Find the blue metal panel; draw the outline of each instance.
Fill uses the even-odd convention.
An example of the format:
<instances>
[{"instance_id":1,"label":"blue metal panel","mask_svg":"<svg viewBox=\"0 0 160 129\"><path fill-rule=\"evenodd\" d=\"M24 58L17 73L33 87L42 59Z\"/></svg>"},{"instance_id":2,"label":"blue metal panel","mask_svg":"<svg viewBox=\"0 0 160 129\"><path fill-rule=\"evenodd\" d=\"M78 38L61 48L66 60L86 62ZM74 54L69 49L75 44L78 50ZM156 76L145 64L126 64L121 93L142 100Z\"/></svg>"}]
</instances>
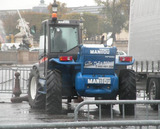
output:
<instances>
[{"instance_id":1,"label":"blue metal panel","mask_svg":"<svg viewBox=\"0 0 160 129\"><path fill-rule=\"evenodd\" d=\"M84 57L84 63L82 68L82 72L85 74L109 74L107 75L112 74L114 74L115 66L114 68L115 64L115 60L114 56L110 57L112 56L105 57L105 55L87 55L85 56Z\"/></svg>"},{"instance_id":2,"label":"blue metal panel","mask_svg":"<svg viewBox=\"0 0 160 129\"><path fill-rule=\"evenodd\" d=\"M117 49L114 47L107 47L100 45L95 45L95 47L87 45L82 45L80 51L80 56L78 61L81 62L82 62L81 69L82 73L85 74L101 74L113 75L115 70L115 57Z\"/></svg>"},{"instance_id":3,"label":"blue metal panel","mask_svg":"<svg viewBox=\"0 0 160 129\"><path fill-rule=\"evenodd\" d=\"M117 95L118 87L118 79L117 75L103 75L105 76L99 75L94 75L96 76L90 75L82 75L82 73L80 72L78 73L77 74L75 79L76 91L77 91L79 95L84 96L92 97L99 96L111 96L115 97Z\"/></svg>"}]
</instances>

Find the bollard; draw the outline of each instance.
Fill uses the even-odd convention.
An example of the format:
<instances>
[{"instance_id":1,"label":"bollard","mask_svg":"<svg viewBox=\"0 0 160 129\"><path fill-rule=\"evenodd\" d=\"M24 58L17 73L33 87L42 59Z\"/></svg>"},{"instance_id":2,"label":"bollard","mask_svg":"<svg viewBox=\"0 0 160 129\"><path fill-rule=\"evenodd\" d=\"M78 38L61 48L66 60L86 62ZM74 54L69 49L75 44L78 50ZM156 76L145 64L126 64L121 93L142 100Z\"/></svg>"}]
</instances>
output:
<instances>
[{"instance_id":1,"label":"bollard","mask_svg":"<svg viewBox=\"0 0 160 129\"><path fill-rule=\"evenodd\" d=\"M15 88L13 90L13 94L16 96L14 97L19 97L22 92L21 93L20 83L19 79L20 73L16 72L15 75L16 79L15 80Z\"/></svg>"},{"instance_id":2,"label":"bollard","mask_svg":"<svg viewBox=\"0 0 160 129\"><path fill-rule=\"evenodd\" d=\"M11 98L11 102L14 103L22 103L22 101L28 101L28 95L21 97L15 97Z\"/></svg>"},{"instance_id":3,"label":"bollard","mask_svg":"<svg viewBox=\"0 0 160 129\"><path fill-rule=\"evenodd\" d=\"M22 103L22 101L28 101L28 96L20 97L20 95L22 92L21 93L20 83L19 79L20 73L16 72L15 75L16 79L15 77L15 86L13 90L13 95L15 96L11 98L11 102L14 103Z\"/></svg>"}]
</instances>

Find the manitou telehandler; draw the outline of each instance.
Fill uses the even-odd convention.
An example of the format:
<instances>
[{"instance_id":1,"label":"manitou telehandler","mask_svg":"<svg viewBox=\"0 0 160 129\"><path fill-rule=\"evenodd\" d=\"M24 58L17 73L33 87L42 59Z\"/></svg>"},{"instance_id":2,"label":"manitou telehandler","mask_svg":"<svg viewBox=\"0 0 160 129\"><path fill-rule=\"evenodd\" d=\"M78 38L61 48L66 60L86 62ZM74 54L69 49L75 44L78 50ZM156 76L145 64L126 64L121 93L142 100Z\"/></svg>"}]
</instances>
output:
<instances>
[{"instance_id":1,"label":"manitou telehandler","mask_svg":"<svg viewBox=\"0 0 160 129\"><path fill-rule=\"evenodd\" d=\"M82 44L82 34L79 20L57 20L57 12L54 8L58 6L54 2L53 7L53 12L51 20L46 20L42 22L43 33L40 37L39 63L36 65L34 65L29 77L28 88L29 103L32 108L45 108L48 113L60 113L62 109L62 99L68 99L68 103L69 102L79 96L86 97L95 97L95 99L108 100L113 100L117 99L118 94L120 100L136 100L136 84L134 71L125 68L127 67L125 66L133 64L134 60L129 56L121 56L116 59L116 54L117 50L116 47L107 46L106 44ZM134 115L134 104L129 104L125 106L125 115ZM120 105L120 112L122 112L122 105Z\"/></svg>"}]
</instances>

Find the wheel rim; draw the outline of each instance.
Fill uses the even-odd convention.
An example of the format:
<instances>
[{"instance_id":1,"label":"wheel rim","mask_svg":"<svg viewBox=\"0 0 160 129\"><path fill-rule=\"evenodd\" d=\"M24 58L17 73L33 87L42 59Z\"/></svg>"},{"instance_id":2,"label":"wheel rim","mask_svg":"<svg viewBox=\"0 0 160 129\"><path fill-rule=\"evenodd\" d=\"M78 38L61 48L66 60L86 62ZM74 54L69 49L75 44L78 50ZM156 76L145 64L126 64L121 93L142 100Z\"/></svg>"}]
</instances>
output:
<instances>
[{"instance_id":1,"label":"wheel rim","mask_svg":"<svg viewBox=\"0 0 160 129\"><path fill-rule=\"evenodd\" d=\"M150 88L150 100L155 100L156 94L156 85L155 81L153 81Z\"/></svg>"},{"instance_id":2,"label":"wheel rim","mask_svg":"<svg viewBox=\"0 0 160 129\"><path fill-rule=\"evenodd\" d=\"M35 99L37 90L37 86L36 79L35 77L32 77L30 90L31 98L34 99Z\"/></svg>"}]
</instances>

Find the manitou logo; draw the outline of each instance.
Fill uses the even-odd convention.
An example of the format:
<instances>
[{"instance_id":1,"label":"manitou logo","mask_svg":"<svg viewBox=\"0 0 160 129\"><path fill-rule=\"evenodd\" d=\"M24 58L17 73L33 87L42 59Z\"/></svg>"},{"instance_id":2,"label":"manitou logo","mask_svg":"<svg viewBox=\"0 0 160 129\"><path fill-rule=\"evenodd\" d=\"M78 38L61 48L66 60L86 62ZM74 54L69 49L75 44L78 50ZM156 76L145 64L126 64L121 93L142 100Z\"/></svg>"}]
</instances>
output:
<instances>
[{"instance_id":1,"label":"manitou logo","mask_svg":"<svg viewBox=\"0 0 160 129\"><path fill-rule=\"evenodd\" d=\"M88 79L88 84L111 84L111 79L107 77L106 78L102 77L104 78L92 79Z\"/></svg>"},{"instance_id":2,"label":"manitou logo","mask_svg":"<svg viewBox=\"0 0 160 129\"><path fill-rule=\"evenodd\" d=\"M108 49L101 49L97 50L90 50L90 54L110 54L110 50Z\"/></svg>"}]
</instances>

